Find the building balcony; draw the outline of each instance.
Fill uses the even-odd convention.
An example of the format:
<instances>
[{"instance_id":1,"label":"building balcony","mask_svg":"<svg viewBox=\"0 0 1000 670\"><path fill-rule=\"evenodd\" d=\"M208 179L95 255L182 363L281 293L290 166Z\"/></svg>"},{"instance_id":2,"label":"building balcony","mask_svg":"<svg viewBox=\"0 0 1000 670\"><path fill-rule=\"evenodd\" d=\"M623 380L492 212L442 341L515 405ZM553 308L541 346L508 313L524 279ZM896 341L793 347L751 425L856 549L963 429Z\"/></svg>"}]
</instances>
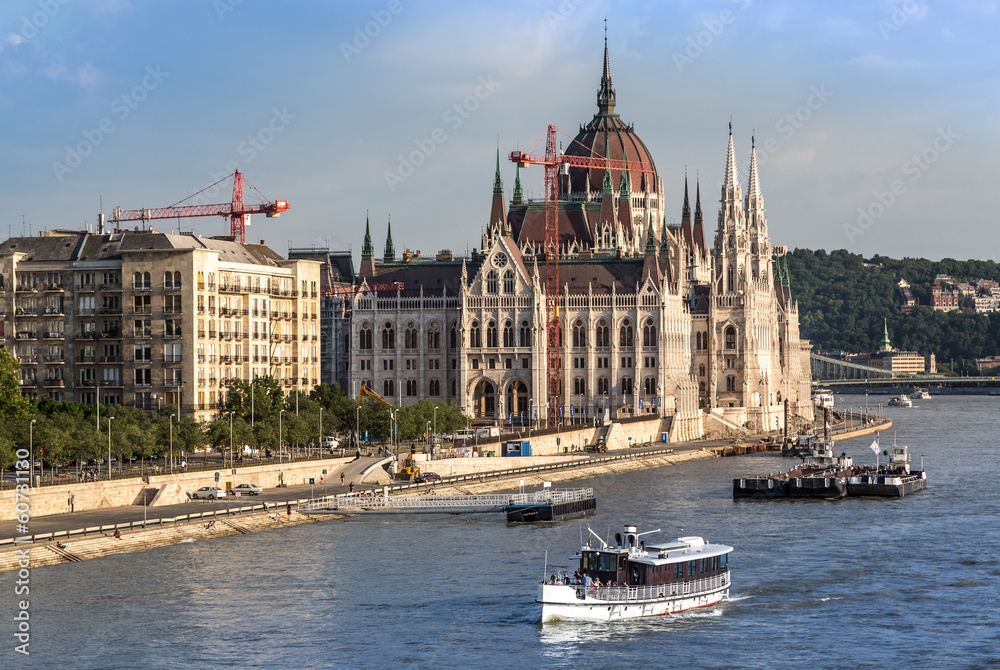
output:
<instances>
[{"instance_id":1,"label":"building balcony","mask_svg":"<svg viewBox=\"0 0 1000 670\"><path fill-rule=\"evenodd\" d=\"M64 293L64 287L60 284L50 284L50 285L43 287L43 292L50 293L54 293L58 294L60 293Z\"/></svg>"},{"instance_id":2,"label":"building balcony","mask_svg":"<svg viewBox=\"0 0 1000 670\"><path fill-rule=\"evenodd\" d=\"M47 388L61 388L65 387L65 380L57 378L49 378L43 380L43 385Z\"/></svg>"},{"instance_id":3,"label":"building balcony","mask_svg":"<svg viewBox=\"0 0 1000 670\"><path fill-rule=\"evenodd\" d=\"M103 331L99 334L101 339L122 339L122 334L117 331Z\"/></svg>"},{"instance_id":4,"label":"building balcony","mask_svg":"<svg viewBox=\"0 0 1000 670\"><path fill-rule=\"evenodd\" d=\"M86 364L92 364L96 362L96 355L79 355L76 360L77 363Z\"/></svg>"},{"instance_id":5,"label":"building balcony","mask_svg":"<svg viewBox=\"0 0 1000 670\"><path fill-rule=\"evenodd\" d=\"M43 339L48 340L64 340L64 333L56 331L51 331L43 333Z\"/></svg>"},{"instance_id":6,"label":"building balcony","mask_svg":"<svg viewBox=\"0 0 1000 670\"><path fill-rule=\"evenodd\" d=\"M200 280L197 284L198 291L199 290L204 290L205 288L205 282L201 281Z\"/></svg>"},{"instance_id":7,"label":"building balcony","mask_svg":"<svg viewBox=\"0 0 1000 670\"><path fill-rule=\"evenodd\" d=\"M92 283L85 284L81 284L76 287L76 292L94 292L96 289L96 284Z\"/></svg>"},{"instance_id":8,"label":"building balcony","mask_svg":"<svg viewBox=\"0 0 1000 670\"><path fill-rule=\"evenodd\" d=\"M133 331L133 338L138 339L148 339L152 337L151 329L146 330L137 330Z\"/></svg>"},{"instance_id":9,"label":"building balcony","mask_svg":"<svg viewBox=\"0 0 1000 670\"><path fill-rule=\"evenodd\" d=\"M217 378L213 377L208 378L208 385L213 387L217 385Z\"/></svg>"},{"instance_id":10,"label":"building balcony","mask_svg":"<svg viewBox=\"0 0 1000 670\"><path fill-rule=\"evenodd\" d=\"M210 306L208 309L208 314L213 316L216 314L216 310L215 308Z\"/></svg>"},{"instance_id":11,"label":"building balcony","mask_svg":"<svg viewBox=\"0 0 1000 670\"><path fill-rule=\"evenodd\" d=\"M118 283L103 283L99 286L101 291L122 291L122 284Z\"/></svg>"},{"instance_id":12,"label":"building balcony","mask_svg":"<svg viewBox=\"0 0 1000 670\"><path fill-rule=\"evenodd\" d=\"M36 387L37 383L36 379L30 378L22 379L20 383L22 387L32 388Z\"/></svg>"},{"instance_id":13,"label":"building balcony","mask_svg":"<svg viewBox=\"0 0 1000 670\"><path fill-rule=\"evenodd\" d=\"M37 292L36 287L26 284L21 285L17 285L16 292L21 293L33 293Z\"/></svg>"},{"instance_id":14,"label":"building balcony","mask_svg":"<svg viewBox=\"0 0 1000 670\"><path fill-rule=\"evenodd\" d=\"M181 357L176 356L168 358L164 359L164 364L169 365L181 364L183 361Z\"/></svg>"},{"instance_id":15,"label":"building balcony","mask_svg":"<svg viewBox=\"0 0 1000 670\"><path fill-rule=\"evenodd\" d=\"M197 362L202 363L204 363L206 359L205 354L198 354L197 357Z\"/></svg>"},{"instance_id":16,"label":"building balcony","mask_svg":"<svg viewBox=\"0 0 1000 670\"><path fill-rule=\"evenodd\" d=\"M37 310L34 308L27 308L17 307L15 310L15 316L20 317L32 317L37 316Z\"/></svg>"},{"instance_id":17,"label":"building balcony","mask_svg":"<svg viewBox=\"0 0 1000 670\"><path fill-rule=\"evenodd\" d=\"M42 355L42 360L46 363L54 365L59 365L65 363L65 358L61 355Z\"/></svg>"},{"instance_id":18,"label":"building balcony","mask_svg":"<svg viewBox=\"0 0 1000 670\"><path fill-rule=\"evenodd\" d=\"M100 386L103 388L123 388L123 385L120 379L115 379L109 380L105 379L100 382Z\"/></svg>"},{"instance_id":19,"label":"building balcony","mask_svg":"<svg viewBox=\"0 0 1000 670\"><path fill-rule=\"evenodd\" d=\"M170 387L179 387L183 384L182 380L178 379L167 379L164 383L165 386Z\"/></svg>"},{"instance_id":20,"label":"building balcony","mask_svg":"<svg viewBox=\"0 0 1000 670\"><path fill-rule=\"evenodd\" d=\"M21 340L33 340L37 339L35 333L30 331L22 331L16 333L16 339Z\"/></svg>"},{"instance_id":21,"label":"building balcony","mask_svg":"<svg viewBox=\"0 0 1000 670\"><path fill-rule=\"evenodd\" d=\"M97 333L94 331L87 331L85 332L77 333L74 337L79 340L89 340L96 339Z\"/></svg>"},{"instance_id":22,"label":"building balcony","mask_svg":"<svg viewBox=\"0 0 1000 670\"><path fill-rule=\"evenodd\" d=\"M197 313L200 314L204 314L205 312L205 308L203 307L205 306L199 305L197 309Z\"/></svg>"},{"instance_id":23,"label":"building balcony","mask_svg":"<svg viewBox=\"0 0 1000 670\"><path fill-rule=\"evenodd\" d=\"M100 358L100 362L105 364L110 363L114 364L122 362L122 356L103 356Z\"/></svg>"},{"instance_id":24,"label":"building balcony","mask_svg":"<svg viewBox=\"0 0 1000 670\"><path fill-rule=\"evenodd\" d=\"M65 315L61 307L46 307L43 314L40 311L40 315L48 317L61 317Z\"/></svg>"},{"instance_id":25,"label":"building balcony","mask_svg":"<svg viewBox=\"0 0 1000 670\"><path fill-rule=\"evenodd\" d=\"M20 365L34 365L38 363L37 356L22 356L18 358Z\"/></svg>"},{"instance_id":26,"label":"building balcony","mask_svg":"<svg viewBox=\"0 0 1000 670\"><path fill-rule=\"evenodd\" d=\"M94 387L96 384L95 380L91 379L81 379L78 385L84 387Z\"/></svg>"}]
</instances>

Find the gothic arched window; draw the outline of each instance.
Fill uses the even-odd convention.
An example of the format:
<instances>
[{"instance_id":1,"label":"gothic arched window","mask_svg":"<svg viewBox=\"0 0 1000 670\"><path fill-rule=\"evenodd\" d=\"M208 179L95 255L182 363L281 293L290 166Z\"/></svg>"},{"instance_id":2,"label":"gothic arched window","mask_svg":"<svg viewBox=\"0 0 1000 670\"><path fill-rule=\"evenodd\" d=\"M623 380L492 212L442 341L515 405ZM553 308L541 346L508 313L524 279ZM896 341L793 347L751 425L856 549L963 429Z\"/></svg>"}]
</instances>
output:
<instances>
[{"instance_id":1,"label":"gothic arched window","mask_svg":"<svg viewBox=\"0 0 1000 670\"><path fill-rule=\"evenodd\" d=\"M586 330L582 321L578 319L574 324L572 334L572 342L574 348L582 348L586 347Z\"/></svg>"},{"instance_id":2,"label":"gothic arched window","mask_svg":"<svg viewBox=\"0 0 1000 670\"><path fill-rule=\"evenodd\" d=\"M599 321L595 330L596 347L611 347L610 336L610 331L608 326L604 320Z\"/></svg>"},{"instance_id":3,"label":"gothic arched window","mask_svg":"<svg viewBox=\"0 0 1000 670\"><path fill-rule=\"evenodd\" d=\"M513 324L509 321L505 321L503 328L503 346L506 348L515 347L515 342L514 329Z\"/></svg>"},{"instance_id":4,"label":"gothic arched window","mask_svg":"<svg viewBox=\"0 0 1000 670\"><path fill-rule=\"evenodd\" d=\"M386 323L382 330L382 349L387 350L391 350L395 349L394 328L390 323Z\"/></svg>"},{"instance_id":5,"label":"gothic arched window","mask_svg":"<svg viewBox=\"0 0 1000 670\"><path fill-rule=\"evenodd\" d=\"M504 273L503 278L503 287L504 293L514 293L515 289L515 285L514 274L509 270Z\"/></svg>"},{"instance_id":6,"label":"gothic arched window","mask_svg":"<svg viewBox=\"0 0 1000 670\"><path fill-rule=\"evenodd\" d=\"M728 326L725 331L725 347L727 350L736 349L736 329L732 326Z\"/></svg>"},{"instance_id":7,"label":"gothic arched window","mask_svg":"<svg viewBox=\"0 0 1000 670\"><path fill-rule=\"evenodd\" d=\"M492 294L496 294L498 291L498 276L496 270L490 270L487 275L486 282L486 293Z\"/></svg>"},{"instance_id":8,"label":"gothic arched window","mask_svg":"<svg viewBox=\"0 0 1000 670\"><path fill-rule=\"evenodd\" d=\"M478 322L473 322L470 328L470 336L469 347L482 347L481 335L481 331Z\"/></svg>"},{"instance_id":9,"label":"gothic arched window","mask_svg":"<svg viewBox=\"0 0 1000 670\"><path fill-rule=\"evenodd\" d=\"M620 346L624 348L630 348L634 346L634 332L630 322L627 318L622 324L620 328Z\"/></svg>"},{"instance_id":10,"label":"gothic arched window","mask_svg":"<svg viewBox=\"0 0 1000 670\"><path fill-rule=\"evenodd\" d=\"M651 319L647 319L646 323L643 328L643 347L656 347L656 328Z\"/></svg>"},{"instance_id":11,"label":"gothic arched window","mask_svg":"<svg viewBox=\"0 0 1000 670\"><path fill-rule=\"evenodd\" d=\"M490 321L487 327L487 342L486 346L494 348L498 346L498 333L496 324L494 321Z\"/></svg>"},{"instance_id":12,"label":"gothic arched window","mask_svg":"<svg viewBox=\"0 0 1000 670\"><path fill-rule=\"evenodd\" d=\"M531 341L531 330L527 321L522 321L519 332L519 347L528 347L532 346Z\"/></svg>"}]
</instances>

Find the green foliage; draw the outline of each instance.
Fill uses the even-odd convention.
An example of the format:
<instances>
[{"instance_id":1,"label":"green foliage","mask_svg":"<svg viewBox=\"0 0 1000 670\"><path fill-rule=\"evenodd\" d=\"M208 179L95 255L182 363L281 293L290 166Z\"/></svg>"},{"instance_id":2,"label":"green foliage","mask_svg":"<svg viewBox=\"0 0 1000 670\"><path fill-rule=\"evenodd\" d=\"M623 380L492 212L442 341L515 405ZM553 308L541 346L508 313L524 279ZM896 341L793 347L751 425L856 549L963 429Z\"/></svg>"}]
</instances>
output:
<instances>
[{"instance_id":1,"label":"green foliage","mask_svg":"<svg viewBox=\"0 0 1000 670\"><path fill-rule=\"evenodd\" d=\"M917 351L924 355L935 353L939 366L947 368L949 359L955 360L955 369L972 371L972 359L1000 354L1000 313L980 314L965 310L947 313L937 312L930 308L930 288L936 275L947 274L959 282L983 278L1000 280L1000 264L990 261L944 259L938 262L908 258L900 260L879 256L866 260L845 250L832 251L797 249L787 257L792 295L799 305L800 332L803 338L811 340L814 348L822 351L873 352L879 348L883 333L883 319L887 322L892 345L898 349ZM906 279L920 304L911 316L900 313L901 298L898 286L899 279Z\"/></svg>"},{"instance_id":2,"label":"green foliage","mask_svg":"<svg viewBox=\"0 0 1000 670\"><path fill-rule=\"evenodd\" d=\"M20 363L4 348L0 347L0 416L5 421L16 421L28 418L32 412L32 402L21 393L19 376L18 371Z\"/></svg>"}]
</instances>

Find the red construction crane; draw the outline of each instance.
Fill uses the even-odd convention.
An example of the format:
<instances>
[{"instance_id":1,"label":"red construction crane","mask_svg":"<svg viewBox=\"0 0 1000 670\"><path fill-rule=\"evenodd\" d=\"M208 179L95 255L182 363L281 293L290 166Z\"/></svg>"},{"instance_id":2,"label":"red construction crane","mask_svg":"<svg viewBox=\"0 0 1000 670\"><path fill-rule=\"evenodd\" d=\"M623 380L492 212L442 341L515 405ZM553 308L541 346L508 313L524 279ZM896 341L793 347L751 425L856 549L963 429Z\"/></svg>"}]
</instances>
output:
<instances>
[{"instance_id":1,"label":"red construction crane","mask_svg":"<svg viewBox=\"0 0 1000 670\"><path fill-rule=\"evenodd\" d=\"M244 203L244 175L236 170L233 174L233 194L231 203L187 206L174 205L158 209L123 210L119 208L114 208L111 220L115 222L174 218L183 217L222 216L231 218L231 235L240 243L245 243L245 215L262 213L269 217L279 217L280 213L289 210L289 204L285 199L256 205L248 205ZM250 188L265 200L258 190L250 184ZM219 182L228 179L229 174ZM216 182L202 191L219 183Z\"/></svg>"},{"instance_id":2,"label":"red construction crane","mask_svg":"<svg viewBox=\"0 0 1000 670\"><path fill-rule=\"evenodd\" d=\"M561 403L560 383L561 353L561 331L559 321L559 282L558 193L557 168L561 165L588 168L601 168L656 173L653 165L637 161L620 160L603 157L590 157L566 155L558 152L556 141L557 126L550 124L547 129L544 156L528 154L519 151L511 152L510 159L521 167L536 164L545 166L545 261L546 269L545 288L547 304L547 371L548 427L558 420Z\"/></svg>"}]
</instances>

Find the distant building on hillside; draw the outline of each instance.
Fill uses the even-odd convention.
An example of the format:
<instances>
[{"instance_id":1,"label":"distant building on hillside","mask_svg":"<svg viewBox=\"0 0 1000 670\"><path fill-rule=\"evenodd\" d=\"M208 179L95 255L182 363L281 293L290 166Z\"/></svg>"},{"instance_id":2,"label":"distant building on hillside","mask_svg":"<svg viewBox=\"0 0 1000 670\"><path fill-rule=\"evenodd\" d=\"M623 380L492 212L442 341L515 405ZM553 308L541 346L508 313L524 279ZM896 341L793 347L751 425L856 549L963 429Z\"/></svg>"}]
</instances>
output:
<instances>
[{"instance_id":1,"label":"distant building on hillside","mask_svg":"<svg viewBox=\"0 0 1000 670\"><path fill-rule=\"evenodd\" d=\"M942 285L936 282L932 288L932 306L934 310L946 312L954 311L959 309L959 296L955 291L943 288Z\"/></svg>"},{"instance_id":2,"label":"distant building on hillside","mask_svg":"<svg viewBox=\"0 0 1000 670\"><path fill-rule=\"evenodd\" d=\"M900 309L901 313L909 315L913 313L915 307L919 304L917 299L913 295L908 282L904 279L900 279L898 283L899 289L901 294L902 302Z\"/></svg>"},{"instance_id":3,"label":"distant building on hillside","mask_svg":"<svg viewBox=\"0 0 1000 670\"><path fill-rule=\"evenodd\" d=\"M866 364L871 367L891 371L894 375L914 375L923 373L932 367L936 368L933 357L928 365L923 356L915 351L900 351L892 347L888 334L887 326L884 322L884 334L882 344L878 352L869 355Z\"/></svg>"}]
</instances>

